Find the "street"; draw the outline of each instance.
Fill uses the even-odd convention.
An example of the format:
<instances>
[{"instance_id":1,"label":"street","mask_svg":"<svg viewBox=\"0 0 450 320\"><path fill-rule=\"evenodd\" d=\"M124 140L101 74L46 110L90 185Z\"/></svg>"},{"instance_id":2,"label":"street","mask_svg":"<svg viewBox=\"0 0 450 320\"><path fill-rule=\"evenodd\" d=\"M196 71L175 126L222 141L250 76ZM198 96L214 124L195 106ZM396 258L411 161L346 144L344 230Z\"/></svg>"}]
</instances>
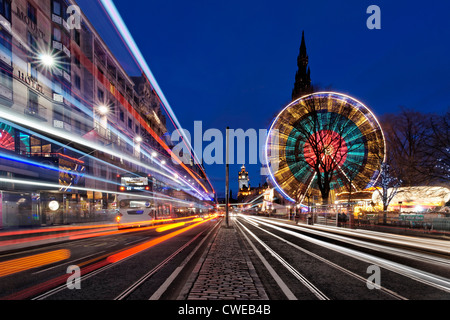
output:
<instances>
[{"instance_id":1,"label":"street","mask_svg":"<svg viewBox=\"0 0 450 320\"><path fill-rule=\"evenodd\" d=\"M230 276L221 282L215 291L209 283L226 271L219 267L229 261L237 261L238 251L242 249L245 257L257 272L248 280L240 280L237 286L241 293L232 297L245 297L246 293L243 283L262 283L263 299L276 300L443 300L450 299L449 243L443 240L409 237L363 230L351 230L327 226L298 224L284 220L244 215L231 216L231 227L238 240L236 248L223 252L231 244L230 240L219 240L215 238L225 221L214 216L201 219L186 219L181 223L163 223L150 227L124 229L102 235L96 231L94 237L56 243L52 241L34 248L5 251L0 257L0 264L4 266L9 262L19 265L18 261L31 266L0 277L1 299L74 300L175 300L181 296L183 290L191 294L183 298L197 299L192 296L215 299L227 283L236 283L232 276L238 276L243 267L230 271ZM194 285L188 281L196 265L202 265L201 257L213 255L208 250L223 251L207 276L210 282ZM32 258L47 253L57 253L62 251L69 252L67 256L53 262L50 258L40 266L32 267ZM68 270L69 266L79 267L81 277L76 280ZM216 241L226 241L220 249L209 249ZM251 294L252 299L259 299L257 295ZM223 289L224 294L232 289Z\"/></svg>"},{"instance_id":2,"label":"street","mask_svg":"<svg viewBox=\"0 0 450 320\"><path fill-rule=\"evenodd\" d=\"M252 243L245 243L256 248L253 260L257 261L261 254L279 277L278 281L259 263L255 263L271 298L338 300L362 300L373 299L377 300L394 299L450 299L450 289L449 246L448 242L378 233L363 231L352 231L341 234L340 228L326 227L295 226L287 222L248 216L241 216L236 219L237 226L245 236L246 240ZM369 266L378 266L381 270L379 277L379 288L368 289L369 278L372 274ZM415 241L422 243L423 250L413 246Z\"/></svg>"},{"instance_id":3,"label":"street","mask_svg":"<svg viewBox=\"0 0 450 320\"><path fill-rule=\"evenodd\" d=\"M47 264L0 278L1 299L65 299L88 300L135 299L149 299L152 295L162 284L174 269L186 258L217 223L216 219L210 219L194 222L190 219L184 226L159 232L157 228L130 229L118 234L102 236L98 234L91 238L41 246L35 249L18 251L1 255L1 261L6 261L23 257L32 257L43 252L51 252L63 249L70 251L70 258L60 262ZM80 289L69 290L67 268L71 265L77 265L81 270L81 278ZM133 287L142 277L151 278L149 282Z\"/></svg>"}]
</instances>

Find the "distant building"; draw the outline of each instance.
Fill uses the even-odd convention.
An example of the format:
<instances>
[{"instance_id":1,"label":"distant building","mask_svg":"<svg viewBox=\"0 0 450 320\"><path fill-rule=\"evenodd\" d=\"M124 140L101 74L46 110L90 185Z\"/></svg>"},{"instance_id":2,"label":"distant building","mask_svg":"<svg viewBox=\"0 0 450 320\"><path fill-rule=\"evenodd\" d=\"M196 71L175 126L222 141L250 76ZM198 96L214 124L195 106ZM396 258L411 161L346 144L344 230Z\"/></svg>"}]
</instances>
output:
<instances>
[{"instance_id":1,"label":"distant building","mask_svg":"<svg viewBox=\"0 0 450 320\"><path fill-rule=\"evenodd\" d=\"M241 203L240 209L264 213L274 213L278 211L280 213L285 213L287 202L279 193L276 189L269 186L267 182L257 187L250 187L249 181L250 179L247 171L244 165L243 165L238 177L239 185L239 189L237 199L237 203Z\"/></svg>"},{"instance_id":2,"label":"distant building","mask_svg":"<svg viewBox=\"0 0 450 320\"><path fill-rule=\"evenodd\" d=\"M247 172L244 164L241 168L241 170L238 175L239 175L238 179L239 185L239 190L241 190L245 188L250 189L248 172Z\"/></svg>"}]
</instances>

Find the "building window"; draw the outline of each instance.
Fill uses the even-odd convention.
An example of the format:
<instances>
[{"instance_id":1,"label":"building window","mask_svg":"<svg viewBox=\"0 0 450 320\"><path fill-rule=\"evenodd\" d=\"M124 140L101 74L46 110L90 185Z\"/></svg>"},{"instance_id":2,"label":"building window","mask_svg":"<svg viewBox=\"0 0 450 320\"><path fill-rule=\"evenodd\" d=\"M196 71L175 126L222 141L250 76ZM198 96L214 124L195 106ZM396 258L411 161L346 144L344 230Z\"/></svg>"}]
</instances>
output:
<instances>
[{"instance_id":1,"label":"building window","mask_svg":"<svg viewBox=\"0 0 450 320\"><path fill-rule=\"evenodd\" d=\"M122 122L124 122L124 112L121 110L119 114L119 117Z\"/></svg>"},{"instance_id":2,"label":"building window","mask_svg":"<svg viewBox=\"0 0 450 320\"><path fill-rule=\"evenodd\" d=\"M74 64L78 67L80 68L81 67L80 58L79 54L75 54L74 57Z\"/></svg>"},{"instance_id":3,"label":"building window","mask_svg":"<svg viewBox=\"0 0 450 320\"><path fill-rule=\"evenodd\" d=\"M72 117L72 113L71 112L69 109L64 108L63 111L63 121L69 124L71 124Z\"/></svg>"},{"instance_id":4,"label":"building window","mask_svg":"<svg viewBox=\"0 0 450 320\"><path fill-rule=\"evenodd\" d=\"M36 63L30 62L27 65L28 69L27 72L28 76L35 80L37 80L38 74L37 67Z\"/></svg>"},{"instance_id":5,"label":"building window","mask_svg":"<svg viewBox=\"0 0 450 320\"><path fill-rule=\"evenodd\" d=\"M60 16L61 18L61 5L59 1L54 0L53 3L53 12L54 14Z\"/></svg>"},{"instance_id":6,"label":"building window","mask_svg":"<svg viewBox=\"0 0 450 320\"><path fill-rule=\"evenodd\" d=\"M132 128L132 119L130 118L128 118L128 126L131 130Z\"/></svg>"},{"instance_id":7,"label":"building window","mask_svg":"<svg viewBox=\"0 0 450 320\"><path fill-rule=\"evenodd\" d=\"M78 30L74 29L74 38L75 44L76 42L79 47L81 42L80 39L81 41L80 36L80 32Z\"/></svg>"},{"instance_id":8,"label":"building window","mask_svg":"<svg viewBox=\"0 0 450 320\"><path fill-rule=\"evenodd\" d=\"M38 99L38 95L32 91L30 89L28 92L28 110L30 114L38 114L39 108Z\"/></svg>"},{"instance_id":9,"label":"building window","mask_svg":"<svg viewBox=\"0 0 450 320\"><path fill-rule=\"evenodd\" d=\"M76 88L80 90L81 88L81 78L77 75L75 75L75 84Z\"/></svg>"},{"instance_id":10,"label":"building window","mask_svg":"<svg viewBox=\"0 0 450 320\"><path fill-rule=\"evenodd\" d=\"M36 53L38 52L38 48L37 43L33 35L28 31L27 34L27 41L28 45L32 50L35 54Z\"/></svg>"},{"instance_id":11,"label":"building window","mask_svg":"<svg viewBox=\"0 0 450 320\"><path fill-rule=\"evenodd\" d=\"M31 149L30 148L30 136L27 134L21 132L20 131L18 135L19 141L19 154L29 156L30 154Z\"/></svg>"},{"instance_id":12,"label":"building window","mask_svg":"<svg viewBox=\"0 0 450 320\"><path fill-rule=\"evenodd\" d=\"M61 42L61 29L60 31L59 27L54 27L53 30L53 40L60 42Z\"/></svg>"},{"instance_id":13,"label":"building window","mask_svg":"<svg viewBox=\"0 0 450 320\"><path fill-rule=\"evenodd\" d=\"M11 90L12 92L13 88L13 84L12 75L7 71L3 69L0 69L0 85Z\"/></svg>"},{"instance_id":14,"label":"building window","mask_svg":"<svg viewBox=\"0 0 450 320\"><path fill-rule=\"evenodd\" d=\"M31 21L35 24L37 24L37 11L35 7L28 2L27 5L27 15L30 20Z\"/></svg>"},{"instance_id":15,"label":"building window","mask_svg":"<svg viewBox=\"0 0 450 320\"><path fill-rule=\"evenodd\" d=\"M11 66L12 62L12 37L6 33L2 32L0 32L0 60L1 60L10 66Z\"/></svg>"},{"instance_id":16,"label":"building window","mask_svg":"<svg viewBox=\"0 0 450 320\"><path fill-rule=\"evenodd\" d=\"M102 103L104 102L104 92L100 89L98 89L97 96L99 101Z\"/></svg>"},{"instance_id":17,"label":"building window","mask_svg":"<svg viewBox=\"0 0 450 320\"><path fill-rule=\"evenodd\" d=\"M11 1L9 0L0 0L0 14L4 16L7 20L11 22Z\"/></svg>"},{"instance_id":18,"label":"building window","mask_svg":"<svg viewBox=\"0 0 450 320\"><path fill-rule=\"evenodd\" d=\"M36 137L32 136L30 136L30 140L31 154L33 156L45 156L45 154L50 154L51 152L51 144L47 143L46 141L42 141L42 140Z\"/></svg>"},{"instance_id":19,"label":"building window","mask_svg":"<svg viewBox=\"0 0 450 320\"><path fill-rule=\"evenodd\" d=\"M53 111L53 119L59 121L63 121L63 113L60 106L54 106Z\"/></svg>"},{"instance_id":20,"label":"building window","mask_svg":"<svg viewBox=\"0 0 450 320\"><path fill-rule=\"evenodd\" d=\"M69 35L64 32L62 35L61 39L62 43L66 48L70 49L70 35Z\"/></svg>"},{"instance_id":21,"label":"building window","mask_svg":"<svg viewBox=\"0 0 450 320\"><path fill-rule=\"evenodd\" d=\"M78 119L74 119L74 124L76 131L80 133L81 131L81 123Z\"/></svg>"}]
</instances>

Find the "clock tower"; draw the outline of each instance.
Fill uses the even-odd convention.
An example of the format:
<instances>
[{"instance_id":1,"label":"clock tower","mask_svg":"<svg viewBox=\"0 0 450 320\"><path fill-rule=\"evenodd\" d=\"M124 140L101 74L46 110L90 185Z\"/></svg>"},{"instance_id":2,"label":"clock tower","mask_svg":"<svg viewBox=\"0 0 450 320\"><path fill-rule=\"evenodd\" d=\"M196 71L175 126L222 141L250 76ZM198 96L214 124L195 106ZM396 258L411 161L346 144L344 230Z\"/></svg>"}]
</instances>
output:
<instances>
[{"instance_id":1,"label":"clock tower","mask_svg":"<svg viewBox=\"0 0 450 320\"><path fill-rule=\"evenodd\" d=\"M244 164L241 168L241 170L239 173L238 179L239 183L239 190L241 190L245 187L247 189L251 188L250 187L249 182L248 171L247 173L246 169Z\"/></svg>"}]
</instances>

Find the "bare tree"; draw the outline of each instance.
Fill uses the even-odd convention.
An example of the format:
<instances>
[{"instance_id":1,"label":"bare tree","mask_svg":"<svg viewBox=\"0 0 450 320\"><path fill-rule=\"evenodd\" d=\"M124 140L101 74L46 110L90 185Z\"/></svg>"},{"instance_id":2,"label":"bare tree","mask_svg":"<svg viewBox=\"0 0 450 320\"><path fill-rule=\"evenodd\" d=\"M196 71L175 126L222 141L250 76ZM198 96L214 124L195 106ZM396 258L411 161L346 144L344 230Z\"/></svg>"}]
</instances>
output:
<instances>
[{"instance_id":1,"label":"bare tree","mask_svg":"<svg viewBox=\"0 0 450 320\"><path fill-rule=\"evenodd\" d=\"M378 182L379 186L376 190L381 198L383 206L383 211L386 211L390 203L399 190L397 189L401 186L402 182L395 176L394 172L389 164L385 162L381 162L381 169L380 176Z\"/></svg>"},{"instance_id":2,"label":"bare tree","mask_svg":"<svg viewBox=\"0 0 450 320\"><path fill-rule=\"evenodd\" d=\"M405 186L411 186L435 184L441 182L448 182L450 179L450 111L443 115L425 114L415 111L402 109L400 113L385 115L382 120L387 144L388 156L390 160L390 164L395 170L399 178L403 180Z\"/></svg>"},{"instance_id":3,"label":"bare tree","mask_svg":"<svg viewBox=\"0 0 450 320\"><path fill-rule=\"evenodd\" d=\"M315 179L317 187L320 191L323 204L327 204L332 186L338 178L351 182L353 171L351 168L342 166L345 161L348 154L355 150L364 146L364 140L360 136L349 138L355 130L355 124L346 117L346 112L351 113L352 109L343 107L340 114L332 112L324 112L324 107L329 101L323 98L305 99L305 104L307 109L305 115L301 120L301 125L294 126L298 135L295 148L297 162L303 162L313 170L313 176L311 181Z\"/></svg>"},{"instance_id":4,"label":"bare tree","mask_svg":"<svg viewBox=\"0 0 450 320\"><path fill-rule=\"evenodd\" d=\"M425 152L427 136L429 135L429 123L430 115L423 114L412 110L402 109L400 113L396 114L389 114L384 116L382 120L386 141L390 164L395 170L399 177L403 182L405 186L411 186L423 184L427 180L428 176L424 169L424 165L428 160Z\"/></svg>"},{"instance_id":5,"label":"bare tree","mask_svg":"<svg viewBox=\"0 0 450 320\"><path fill-rule=\"evenodd\" d=\"M450 180L450 110L447 113L441 116L435 116L430 118L429 123L429 130L424 143L425 145L424 157L427 161L422 164L422 171L426 172L429 177L436 181L449 182Z\"/></svg>"}]
</instances>

